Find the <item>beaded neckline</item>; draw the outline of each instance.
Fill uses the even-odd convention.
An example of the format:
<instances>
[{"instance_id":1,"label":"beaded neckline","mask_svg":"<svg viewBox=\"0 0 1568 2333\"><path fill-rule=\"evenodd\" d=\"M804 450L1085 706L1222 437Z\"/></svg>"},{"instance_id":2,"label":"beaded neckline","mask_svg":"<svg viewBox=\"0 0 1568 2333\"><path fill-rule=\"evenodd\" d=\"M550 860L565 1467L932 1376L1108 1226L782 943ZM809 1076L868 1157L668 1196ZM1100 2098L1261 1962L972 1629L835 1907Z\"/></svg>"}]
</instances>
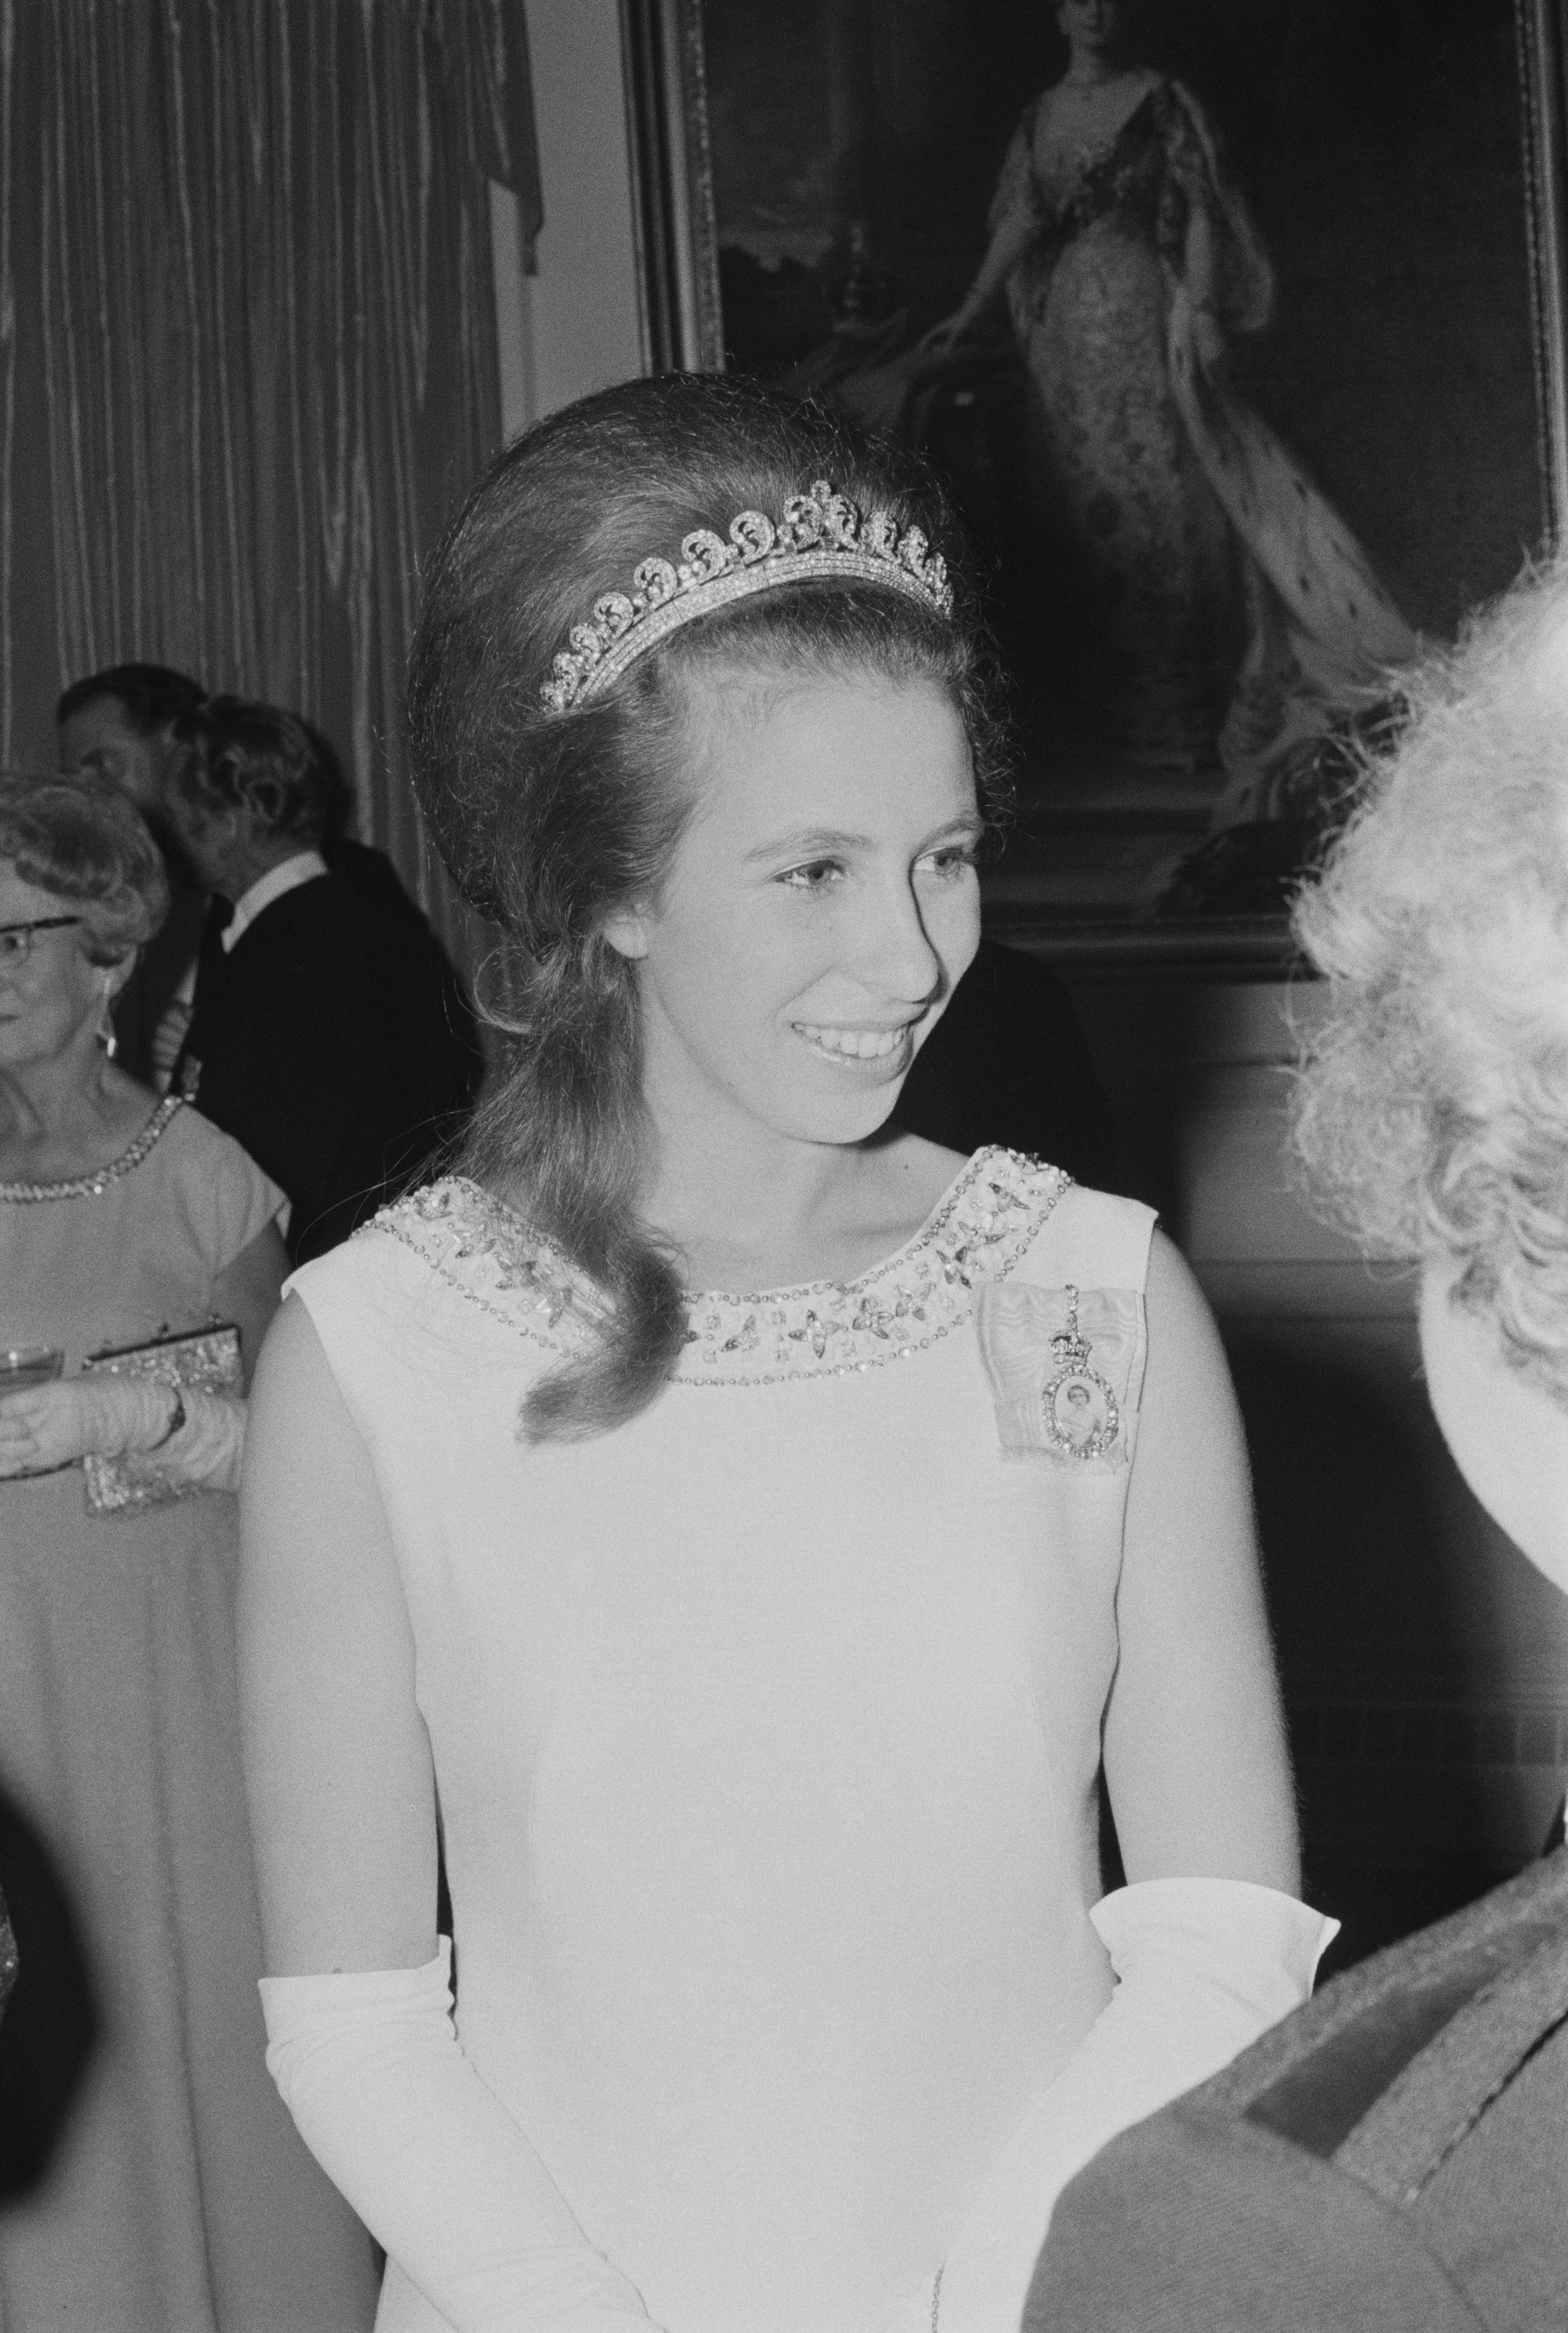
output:
<instances>
[{"instance_id":1,"label":"beaded neckline","mask_svg":"<svg viewBox=\"0 0 1568 2333\"><path fill-rule=\"evenodd\" d=\"M712 1291L687 1294L687 1341L671 1380L678 1384L765 1385L808 1378L852 1374L913 1357L970 1319L975 1285L1009 1273L1035 1239L1071 1179L1063 1171L1007 1149L977 1152L913 1239L880 1264L846 1282L823 1280L748 1295ZM606 1302L595 1286L512 1210L465 1177L440 1181L383 1211L364 1230L387 1234L415 1252L445 1281L478 1307L561 1359L581 1350L606 1317Z\"/></svg>"},{"instance_id":2,"label":"beaded neckline","mask_svg":"<svg viewBox=\"0 0 1568 2333\"><path fill-rule=\"evenodd\" d=\"M0 1182L0 1204L28 1204L103 1195L110 1187L139 1166L161 1138L184 1103L179 1096L170 1096L162 1100L132 1142L115 1158L90 1174L54 1182Z\"/></svg>"}]
</instances>

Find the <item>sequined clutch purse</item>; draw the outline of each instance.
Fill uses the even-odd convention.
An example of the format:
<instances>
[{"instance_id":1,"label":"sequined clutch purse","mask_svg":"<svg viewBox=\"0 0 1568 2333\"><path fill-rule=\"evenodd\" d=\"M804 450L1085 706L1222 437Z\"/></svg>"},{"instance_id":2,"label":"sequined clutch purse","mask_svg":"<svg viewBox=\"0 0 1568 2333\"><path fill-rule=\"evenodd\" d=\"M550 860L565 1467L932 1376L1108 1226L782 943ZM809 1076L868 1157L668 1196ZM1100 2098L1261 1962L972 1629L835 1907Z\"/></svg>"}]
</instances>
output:
<instances>
[{"instance_id":1,"label":"sequined clutch purse","mask_svg":"<svg viewBox=\"0 0 1568 2333\"><path fill-rule=\"evenodd\" d=\"M140 1344L106 1350L82 1362L82 1374L100 1373L148 1378L184 1391L238 1394L244 1390L240 1330L234 1324L215 1323L206 1329L160 1338ZM125 1514L197 1495L200 1485L182 1481L159 1464L157 1451L110 1456L89 1455L84 1461L86 1506L90 1515Z\"/></svg>"}]
</instances>

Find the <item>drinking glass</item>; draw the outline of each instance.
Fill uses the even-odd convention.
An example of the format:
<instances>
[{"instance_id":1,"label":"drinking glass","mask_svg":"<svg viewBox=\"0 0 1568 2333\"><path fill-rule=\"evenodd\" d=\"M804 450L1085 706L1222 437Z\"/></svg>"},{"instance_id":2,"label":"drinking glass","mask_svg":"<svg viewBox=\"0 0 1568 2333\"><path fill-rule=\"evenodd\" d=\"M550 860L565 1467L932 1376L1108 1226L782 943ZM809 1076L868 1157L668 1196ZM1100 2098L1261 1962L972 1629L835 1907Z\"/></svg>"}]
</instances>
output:
<instances>
[{"instance_id":1,"label":"drinking glass","mask_svg":"<svg viewBox=\"0 0 1568 2333\"><path fill-rule=\"evenodd\" d=\"M59 1378L62 1372L64 1355L62 1349L39 1345L0 1349L0 1397Z\"/></svg>"},{"instance_id":2,"label":"drinking glass","mask_svg":"<svg viewBox=\"0 0 1568 2333\"><path fill-rule=\"evenodd\" d=\"M0 1349L0 1397L58 1378L63 1369L64 1355L62 1349L39 1345ZM0 1481L23 1479L60 1471L57 1467L19 1468L14 1474L0 1477Z\"/></svg>"}]
</instances>

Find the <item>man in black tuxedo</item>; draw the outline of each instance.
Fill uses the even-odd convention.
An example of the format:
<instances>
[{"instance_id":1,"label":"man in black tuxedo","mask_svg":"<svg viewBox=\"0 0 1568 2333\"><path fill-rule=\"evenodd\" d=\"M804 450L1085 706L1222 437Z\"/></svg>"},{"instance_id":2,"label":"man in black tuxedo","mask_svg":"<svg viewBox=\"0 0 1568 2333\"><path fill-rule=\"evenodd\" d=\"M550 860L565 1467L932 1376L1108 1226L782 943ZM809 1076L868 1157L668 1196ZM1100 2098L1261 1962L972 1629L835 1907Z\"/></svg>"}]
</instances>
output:
<instances>
[{"instance_id":1,"label":"man in black tuxedo","mask_svg":"<svg viewBox=\"0 0 1568 2333\"><path fill-rule=\"evenodd\" d=\"M186 856L214 898L200 951L193 1013L175 1075L176 1088L244 1146L284 1190L292 1205L287 1242L295 1262L325 1253L405 1186L455 1136L476 1094L483 1065L471 1009L438 942L380 854L354 844L322 842L330 785L319 752L303 723L274 706L220 696L178 725L183 754L168 792L168 811Z\"/></svg>"}]
</instances>

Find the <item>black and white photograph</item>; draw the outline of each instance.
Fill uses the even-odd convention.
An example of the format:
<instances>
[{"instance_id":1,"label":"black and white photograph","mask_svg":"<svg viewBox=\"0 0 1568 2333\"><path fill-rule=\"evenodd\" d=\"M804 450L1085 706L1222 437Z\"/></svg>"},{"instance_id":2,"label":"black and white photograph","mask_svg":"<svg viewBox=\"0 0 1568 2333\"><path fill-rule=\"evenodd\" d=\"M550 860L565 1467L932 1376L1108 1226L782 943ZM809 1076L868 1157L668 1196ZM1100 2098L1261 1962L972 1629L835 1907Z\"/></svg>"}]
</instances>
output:
<instances>
[{"instance_id":1,"label":"black and white photograph","mask_svg":"<svg viewBox=\"0 0 1568 2333\"><path fill-rule=\"evenodd\" d=\"M1568 0L0 0L0 2333L1546 2333L1568 2302Z\"/></svg>"}]
</instances>

